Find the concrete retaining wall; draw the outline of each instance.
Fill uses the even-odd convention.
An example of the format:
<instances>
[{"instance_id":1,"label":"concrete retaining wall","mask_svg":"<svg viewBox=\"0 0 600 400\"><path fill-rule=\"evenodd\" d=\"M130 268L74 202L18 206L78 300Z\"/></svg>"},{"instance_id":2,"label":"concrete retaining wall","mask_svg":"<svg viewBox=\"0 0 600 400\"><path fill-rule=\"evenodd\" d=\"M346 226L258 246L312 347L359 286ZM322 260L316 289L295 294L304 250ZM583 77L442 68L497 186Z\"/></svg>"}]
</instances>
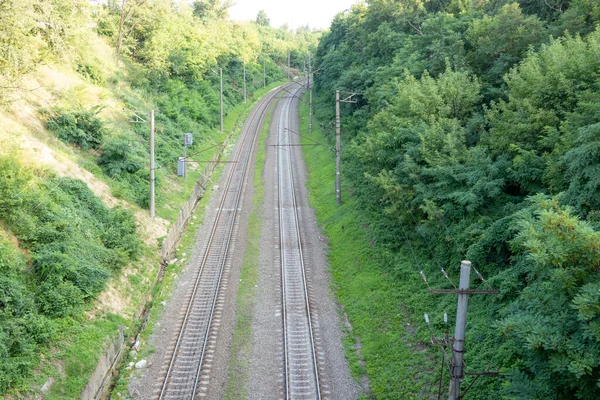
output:
<instances>
[{"instance_id":1,"label":"concrete retaining wall","mask_svg":"<svg viewBox=\"0 0 600 400\"><path fill-rule=\"evenodd\" d=\"M114 368L120 361L124 353L126 347L124 341L123 327L120 326L118 335L110 341L108 348L105 353L100 359L95 370L92 374L87 385L81 393L81 399L86 400L95 400L107 398L112 378L112 372Z\"/></svg>"}]
</instances>

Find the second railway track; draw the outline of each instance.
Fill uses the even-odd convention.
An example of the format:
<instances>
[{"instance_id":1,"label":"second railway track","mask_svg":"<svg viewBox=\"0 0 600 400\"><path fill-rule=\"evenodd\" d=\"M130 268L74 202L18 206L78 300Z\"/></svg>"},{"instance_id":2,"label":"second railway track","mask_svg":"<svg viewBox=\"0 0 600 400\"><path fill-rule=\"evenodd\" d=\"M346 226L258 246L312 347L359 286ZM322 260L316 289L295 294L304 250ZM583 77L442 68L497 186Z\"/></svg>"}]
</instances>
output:
<instances>
[{"instance_id":1,"label":"second railway track","mask_svg":"<svg viewBox=\"0 0 600 400\"><path fill-rule=\"evenodd\" d=\"M298 213L292 155L292 146L298 144L291 140L292 134L290 112L294 99L302 88L297 88L291 97L286 97L282 106L277 129L278 138L277 169L280 255L283 338L285 399L322 399L322 394L319 373L318 353L316 349L311 302L309 296L309 285L306 272L301 233L301 227Z\"/></svg>"}]
</instances>

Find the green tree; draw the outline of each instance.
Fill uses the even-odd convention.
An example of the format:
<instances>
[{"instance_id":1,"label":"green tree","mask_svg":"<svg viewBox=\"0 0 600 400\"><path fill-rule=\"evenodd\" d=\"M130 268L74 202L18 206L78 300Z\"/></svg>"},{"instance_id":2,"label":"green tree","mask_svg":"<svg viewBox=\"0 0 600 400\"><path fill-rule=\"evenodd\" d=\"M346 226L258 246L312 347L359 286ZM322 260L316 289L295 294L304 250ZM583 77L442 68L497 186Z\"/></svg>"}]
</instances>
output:
<instances>
[{"instance_id":1,"label":"green tree","mask_svg":"<svg viewBox=\"0 0 600 400\"><path fill-rule=\"evenodd\" d=\"M262 26L270 26L270 20L264 10L260 10L257 15L256 19L256 23Z\"/></svg>"},{"instance_id":2,"label":"green tree","mask_svg":"<svg viewBox=\"0 0 600 400\"><path fill-rule=\"evenodd\" d=\"M515 254L515 265L502 274L502 278L522 285L517 298L508 304L502 312L503 317L499 324L500 332L515 347L515 358L520 359L519 373L515 375L507 391L514 399L544 399L553 398L596 399L598 392L597 382L600 377L600 275L597 266L600 261L600 233L561 207L556 199L537 196L531 199L532 206L521 214L518 220L518 232L511 245Z\"/></svg>"}]
</instances>

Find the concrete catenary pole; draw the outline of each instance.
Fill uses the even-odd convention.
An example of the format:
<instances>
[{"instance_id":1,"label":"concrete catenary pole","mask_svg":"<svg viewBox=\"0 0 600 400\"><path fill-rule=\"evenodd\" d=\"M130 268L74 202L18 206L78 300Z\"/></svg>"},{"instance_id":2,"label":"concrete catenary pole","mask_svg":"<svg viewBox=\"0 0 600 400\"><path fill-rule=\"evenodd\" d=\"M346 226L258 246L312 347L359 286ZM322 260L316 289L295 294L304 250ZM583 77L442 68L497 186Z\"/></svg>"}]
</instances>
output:
<instances>
[{"instance_id":1,"label":"concrete catenary pole","mask_svg":"<svg viewBox=\"0 0 600 400\"><path fill-rule=\"evenodd\" d=\"M247 95L246 97L247 92L246 87L246 66L244 61L243 68L243 86L244 104L245 104L247 100Z\"/></svg>"},{"instance_id":2,"label":"concrete catenary pole","mask_svg":"<svg viewBox=\"0 0 600 400\"><path fill-rule=\"evenodd\" d=\"M184 156L184 162L183 177L186 178L187 176L187 147L186 134L184 134Z\"/></svg>"},{"instance_id":3,"label":"concrete catenary pole","mask_svg":"<svg viewBox=\"0 0 600 400\"><path fill-rule=\"evenodd\" d=\"M292 79L291 78L291 70L290 72L291 64L291 54L292 53L288 52L288 69L287 67L288 75L288 80Z\"/></svg>"},{"instance_id":4,"label":"concrete catenary pole","mask_svg":"<svg viewBox=\"0 0 600 400\"><path fill-rule=\"evenodd\" d=\"M155 218L155 137L154 110L151 110L150 113L150 214L151 218Z\"/></svg>"},{"instance_id":5,"label":"concrete catenary pole","mask_svg":"<svg viewBox=\"0 0 600 400\"><path fill-rule=\"evenodd\" d=\"M223 77L222 68L219 69L220 73L220 131L222 134L224 130L223 117Z\"/></svg>"},{"instance_id":6,"label":"concrete catenary pole","mask_svg":"<svg viewBox=\"0 0 600 400\"><path fill-rule=\"evenodd\" d=\"M457 314L453 345L452 350L452 364L448 400L458 400L460 397L460 385L464 374L463 367L464 345L468 304L468 294L459 292L458 297ZM471 265L471 261L462 261L461 266L459 289L461 291L465 291L469 289Z\"/></svg>"},{"instance_id":7,"label":"concrete catenary pole","mask_svg":"<svg viewBox=\"0 0 600 400\"><path fill-rule=\"evenodd\" d=\"M337 206L341 205L341 171L340 173L341 165L341 138L340 115L340 94L339 90L336 90L336 178L335 182L336 202Z\"/></svg>"},{"instance_id":8,"label":"concrete catenary pole","mask_svg":"<svg viewBox=\"0 0 600 400\"><path fill-rule=\"evenodd\" d=\"M263 88L266 88L266 57L263 61Z\"/></svg>"},{"instance_id":9,"label":"concrete catenary pole","mask_svg":"<svg viewBox=\"0 0 600 400\"><path fill-rule=\"evenodd\" d=\"M310 55L309 53L308 72L308 78L309 100L309 133L312 134L313 112L313 96L311 80L311 60Z\"/></svg>"}]
</instances>

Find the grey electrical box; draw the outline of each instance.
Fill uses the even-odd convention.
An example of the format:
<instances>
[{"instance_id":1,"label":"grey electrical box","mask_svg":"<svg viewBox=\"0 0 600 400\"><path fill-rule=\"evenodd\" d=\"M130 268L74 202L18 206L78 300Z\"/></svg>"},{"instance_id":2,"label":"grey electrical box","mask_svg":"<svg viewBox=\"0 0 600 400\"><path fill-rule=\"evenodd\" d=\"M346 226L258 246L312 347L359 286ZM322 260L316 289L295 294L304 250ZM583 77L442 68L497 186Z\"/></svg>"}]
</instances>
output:
<instances>
[{"instance_id":1,"label":"grey electrical box","mask_svg":"<svg viewBox=\"0 0 600 400\"><path fill-rule=\"evenodd\" d=\"M185 145L192 145L193 141L193 138L192 133L185 133L184 136L184 141Z\"/></svg>"},{"instance_id":2,"label":"grey electrical box","mask_svg":"<svg viewBox=\"0 0 600 400\"><path fill-rule=\"evenodd\" d=\"M179 157L178 160L177 171L177 175L180 176L185 176L186 166L185 158L183 157Z\"/></svg>"}]
</instances>

